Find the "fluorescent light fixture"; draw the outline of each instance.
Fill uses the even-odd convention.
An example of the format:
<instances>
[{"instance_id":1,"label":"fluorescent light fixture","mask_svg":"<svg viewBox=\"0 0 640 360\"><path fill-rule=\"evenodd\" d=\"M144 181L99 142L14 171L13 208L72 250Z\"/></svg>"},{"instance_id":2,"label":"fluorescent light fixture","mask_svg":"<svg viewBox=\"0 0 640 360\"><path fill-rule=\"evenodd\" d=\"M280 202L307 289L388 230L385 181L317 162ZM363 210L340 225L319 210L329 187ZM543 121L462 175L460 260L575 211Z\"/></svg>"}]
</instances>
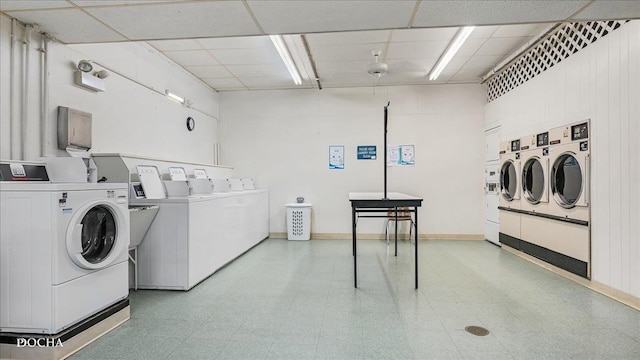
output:
<instances>
[{"instance_id":1,"label":"fluorescent light fixture","mask_svg":"<svg viewBox=\"0 0 640 360\"><path fill-rule=\"evenodd\" d=\"M296 85L301 85L302 81L300 74L283 39L281 35L270 35L270 38L277 50L280 56L291 76L293 80Z\"/></svg>"},{"instance_id":2,"label":"fluorescent light fixture","mask_svg":"<svg viewBox=\"0 0 640 360\"><path fill-rule=\"evenodd\" d=\"M185 102L185 98L179 96L173 93L168 90L166 90L165 93L167 97L176 101L182 104L186 103Z\"/></svg>"},{"instance_id":3,"label":"fluorescent light fixture","mask_svg":"<svg viewBox=\"0 0 640 360\"><path fill-rule=\"evenodd\" d=\"M433 81L437 79L441 73L450 61L467 39L475 28L475 26L466 26L468 27L463 27L459 30L454 39L449 45L443 56L441 56L436 65L429 74L429 80Z\"/></svg>"}]
</instances>

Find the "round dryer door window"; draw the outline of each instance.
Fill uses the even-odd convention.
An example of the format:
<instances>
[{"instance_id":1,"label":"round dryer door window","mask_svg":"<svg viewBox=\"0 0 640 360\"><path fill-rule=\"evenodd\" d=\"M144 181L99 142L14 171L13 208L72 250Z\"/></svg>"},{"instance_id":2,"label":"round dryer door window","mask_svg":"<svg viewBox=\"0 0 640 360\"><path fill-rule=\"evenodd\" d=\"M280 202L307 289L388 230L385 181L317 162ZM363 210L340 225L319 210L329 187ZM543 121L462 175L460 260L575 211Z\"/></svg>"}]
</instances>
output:
<instances>
[{"instance_id":1,"label":"round dryer door window","mask_svg":"<svg viewBox=\"0 0 640 360\"><path fill-rule=\"evenodd\" d=\"M559 205L566 208L574 207L579 198L582 190L582 172L580 165L575 157L572 153L566 153L559 156L554 163L552 170L551 178L552 192L554 197Z\"/></svg>"},{"instance_id":2,"label":"round dryer door window","mask_svg":"<svg viewBox=\"0 0 640 360\"><path fill-rule=\"evenodd\" d=\"M115 218L109 209L104 206L95 206L86 213L81 222L82 226L81 242L82 248L82 257L91 264L97 264L105 260L109 255L114 247L116 239L116 231L117 227Z\"/></svg>"},{"instance_id":3,"label":"round dryer door window","mask_svg":"<svg viewBox=\"0 0 640 360\"><path fill-rule=\"evenodd\" d=\"M517 177L516 170L515 166L512 161L507 161L502 165L500 175L501 191L504 198L510 201L514 199L517 191Z\"/></svg>"},{"instance_id":4,"label":"round dryer door window","mask_svg":"<svg viewBox=\"0 0 640 360\"><path fill-rule=\"evenodd\" d=\"M535 204L539 203L544 193L545 183L543 167L538 158L531 158L526 161L523 167L522 172L524 196L530 203Z\"/></svg>"}]
</instances>

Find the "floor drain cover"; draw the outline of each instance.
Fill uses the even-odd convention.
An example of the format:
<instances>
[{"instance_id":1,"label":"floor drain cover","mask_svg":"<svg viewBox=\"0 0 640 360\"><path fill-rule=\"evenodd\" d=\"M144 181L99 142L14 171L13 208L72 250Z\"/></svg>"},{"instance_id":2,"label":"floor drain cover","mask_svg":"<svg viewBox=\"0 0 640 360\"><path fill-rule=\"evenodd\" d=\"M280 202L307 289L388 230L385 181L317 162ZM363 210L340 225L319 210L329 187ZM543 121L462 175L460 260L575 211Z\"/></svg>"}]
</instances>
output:
<instances>
[{"instance_id":1,"label":"floor drain cover","mask_svg":"<svg viewBox=\"0 0 640 360\"><path fill-rule=\"evenodd\" d=\"M489 334L490 333L489 330L479 326L468 326L464 329L468 332L476 336L485 336Z\"/></svg>"}]
</instances>

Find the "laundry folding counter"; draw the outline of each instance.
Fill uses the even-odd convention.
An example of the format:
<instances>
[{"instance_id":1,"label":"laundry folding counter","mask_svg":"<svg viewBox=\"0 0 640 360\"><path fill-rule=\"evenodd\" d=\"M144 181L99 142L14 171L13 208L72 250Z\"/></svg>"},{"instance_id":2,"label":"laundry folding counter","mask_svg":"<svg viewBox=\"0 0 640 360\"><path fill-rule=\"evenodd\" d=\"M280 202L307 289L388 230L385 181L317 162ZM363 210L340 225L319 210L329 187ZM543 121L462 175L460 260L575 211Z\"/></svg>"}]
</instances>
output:
<instances>
[{"instance_id":1,"label":"laundry folding counter","mask_svg":"<svg viewBox=\"0 0 640 360\"><path fill-rule=\"evenodd\" d=\"M356 242L357 232L357 219L360 217L378 217L389 218L388 211L392 208L397 217L398 208L403 207L409 208L403 211L414 215L415 231L414 235L415 241L415 288L418 289L418 207L420 207L423 199L409 195L400 193L388 193L386 198L382 192L366 193L353 192L348 194L352 209L352 233L354 266L354 285L357 289L357 246ZM397 220L395 233L396 249L396 256L397 254Z\"/></svg>"}]
</instances>

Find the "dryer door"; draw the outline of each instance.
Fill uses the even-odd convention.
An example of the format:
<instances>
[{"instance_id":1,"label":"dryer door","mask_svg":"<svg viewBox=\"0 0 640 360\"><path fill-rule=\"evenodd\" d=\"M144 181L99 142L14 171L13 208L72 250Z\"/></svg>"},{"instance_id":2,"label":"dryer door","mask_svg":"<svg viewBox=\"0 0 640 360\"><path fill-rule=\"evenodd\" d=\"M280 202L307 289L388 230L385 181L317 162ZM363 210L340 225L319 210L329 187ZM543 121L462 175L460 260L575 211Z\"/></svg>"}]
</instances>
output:
<instances>
[{"instance_id":1,"label":"dryer door","mask_svg":"<svg viewBox=\"0 0 640 360\"><path fill-rule=\"evenodd\" d=\"M562 208L572 208L576 206L586 206L584 197L586 184L586 171L584 162L581 162L577 154L570 152L564 152L557 157L552 167L551 174L551 189L555 200Z\"/></svg>"},{"instance_id":2,"label":"dryer door","mask_svg":"<svg viewBox=\"0 0 640 360\"><path fill-rule=\"evenodd\" d=\"M522 183L523 195L528 202L532 204L537 204L541 202L546 202L547 200L545 195L547 194L546 185L547 172L543 160L537 157L531 157L524 163L522 171Z\"/></svg>"},{"instance_id":3,"label":"dryer door","mask_svg":"<svg viewBox=\"0 0 640 360\"><path fill-rule=\"evenodd\" d=\"M72 261L77 265L86 269L100 269L108 266L121 254L123 246L122 225L122 216L111 204L105 203L97 203L85 207L75 215L70 225L71 229L68 231L67 242L67 251Z\"/></svg>"},{"instance_id":4,"label":"dryer door","mask_svg":"<svg viewBox=\"0 0 640 360\"><path fill-rule=\"evenodd\" d=\"M502 165L500 171L500 190L502 195L505 200L510 201L514 200L519 198L518 185L518 170L516 164L511 160L506 160Z\"/></svg>"}]
</instances>

